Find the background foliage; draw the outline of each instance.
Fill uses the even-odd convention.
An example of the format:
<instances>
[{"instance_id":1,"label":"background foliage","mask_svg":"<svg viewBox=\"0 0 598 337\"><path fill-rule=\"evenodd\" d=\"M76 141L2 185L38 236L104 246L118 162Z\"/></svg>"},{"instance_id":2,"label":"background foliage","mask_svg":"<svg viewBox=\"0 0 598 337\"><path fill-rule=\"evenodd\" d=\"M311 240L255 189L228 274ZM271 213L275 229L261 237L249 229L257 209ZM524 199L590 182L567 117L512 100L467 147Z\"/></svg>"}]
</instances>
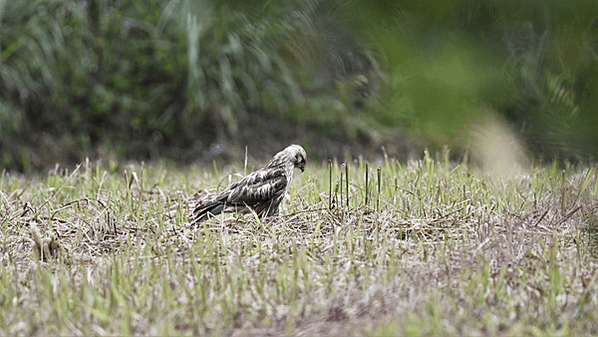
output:
<instances>
[{"instance_id":1,"label":"background foliage","mask_svg":"<svg viewBox=\"0 0 598 337\"><path fill-rule=\"evenodd\" d=\"M78 161L86 155L114 154L127 158L153 158L166 155L175 160L209 159L218 154L213 144L225 144L229 148L271 142L303 141L321 144L322 138L337 139L349 144L368 144L375 147L398 140L438 149L445 145L466 151L472 142L471 133L486 120L496 120L519 139L528 153L538 158L573 160L595 158L598 139L597 89L598 3L583 1L494 1L490 0L416 1L252 1L118 0L32 0L12 1L0 0L0 140L2 166L27 170L60 161Z\"/></svg>"}]
</instances>

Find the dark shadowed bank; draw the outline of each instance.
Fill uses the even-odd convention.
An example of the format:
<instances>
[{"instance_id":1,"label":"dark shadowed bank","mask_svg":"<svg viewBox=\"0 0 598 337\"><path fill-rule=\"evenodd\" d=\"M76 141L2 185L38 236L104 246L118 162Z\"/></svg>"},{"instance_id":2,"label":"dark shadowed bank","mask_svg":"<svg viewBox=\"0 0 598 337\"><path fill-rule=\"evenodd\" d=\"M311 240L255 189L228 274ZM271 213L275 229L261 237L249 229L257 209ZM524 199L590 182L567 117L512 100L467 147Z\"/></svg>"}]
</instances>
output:
<instances>
[{"instance_id":1,"label":"dark shadowed bank","mask_svg":"<svg viewBox=\"0 0 598 337\"><path fill-rule=\"evenodd\" d=\"M545 160L586 160L596 158L598 139L597 21L598 5L593 2L460 0L444 1L333 1L311 0L279 1L196 1L184 0L114 1L102 0L0 1L0 161L3 167L27 172L51 166L56 162L75 164L85 158L153 160L161 157L181 163L238 160L247 147L249 155L261 161L291 142L303 143L312 158L384 156L384 152L399 159L420 156L424 147L435 151L448 146L456 157L464 156L487 166L489 162L523 162L529 158Z\"/></svg>"}]
</instances>

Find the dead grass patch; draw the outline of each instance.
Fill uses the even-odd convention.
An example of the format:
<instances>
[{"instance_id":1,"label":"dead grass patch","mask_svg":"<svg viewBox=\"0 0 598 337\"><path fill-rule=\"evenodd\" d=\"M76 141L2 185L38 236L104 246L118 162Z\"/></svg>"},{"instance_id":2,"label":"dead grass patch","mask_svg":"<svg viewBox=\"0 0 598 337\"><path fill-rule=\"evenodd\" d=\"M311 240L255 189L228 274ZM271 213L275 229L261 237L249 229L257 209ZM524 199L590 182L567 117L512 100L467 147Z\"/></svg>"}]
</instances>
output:
<instances>
[{"instance_id":1,"label":"dead grass patch","mask_svg":"<svg viewBox=\"0 0 598 337\"><path fill-rule=\"evenodd\" d=\"M444 164L428 159L403 165L390 161L382 164L379 171L365 169L365 162L345 167L311 166L295 185L280 217L258 222L250 216L231 214L216 217L196 228L188 225L189 206L198 190L218 185L228 175L199 168L178 169L161 165L129 167L112 175L88 161L73 171L57 170L47 175L24 177L3 173L0 178L0 334L61 335L266 335L458 335L597 334L598 311L596 246L597 190L596 167L534 168L529 173L500 179L463 165Z\"/></svg>"}]
</instances>

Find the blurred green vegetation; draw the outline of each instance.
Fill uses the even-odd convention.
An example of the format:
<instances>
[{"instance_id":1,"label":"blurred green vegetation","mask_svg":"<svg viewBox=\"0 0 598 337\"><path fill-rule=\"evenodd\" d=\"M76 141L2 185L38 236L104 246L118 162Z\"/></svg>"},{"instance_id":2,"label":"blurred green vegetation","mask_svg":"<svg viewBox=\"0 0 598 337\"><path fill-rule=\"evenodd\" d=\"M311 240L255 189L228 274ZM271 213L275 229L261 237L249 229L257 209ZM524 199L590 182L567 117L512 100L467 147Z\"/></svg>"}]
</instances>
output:
<instances>
[{"instance_id":1,"label":"blurred green vegetation","mask_svg":"<svg viewBox=\"0 0 598 337\"><path fill-rule=\"evenodd\" d=\"M598 153L598 3L579 0L567 1L430 0L420 1L354 1L296 0L292 1L92 0L0 0L0 141L2 166L25 170L50 164L52 160L79 159L84 155L110 153L126 158L149 158L166 155L176 160L202 156L213 142L227 142L241 146L255 138L268 139L262 126L277 120L278 129L312 130L318 136L370 142L374 137L361 137L373 130L385 130L383 135L401 134L417 139L430 148L467 148L470 130L487 118L498 119L519 138L532 156L545 159L576 160L594 159Z\"/></svg>"}]
</instances>

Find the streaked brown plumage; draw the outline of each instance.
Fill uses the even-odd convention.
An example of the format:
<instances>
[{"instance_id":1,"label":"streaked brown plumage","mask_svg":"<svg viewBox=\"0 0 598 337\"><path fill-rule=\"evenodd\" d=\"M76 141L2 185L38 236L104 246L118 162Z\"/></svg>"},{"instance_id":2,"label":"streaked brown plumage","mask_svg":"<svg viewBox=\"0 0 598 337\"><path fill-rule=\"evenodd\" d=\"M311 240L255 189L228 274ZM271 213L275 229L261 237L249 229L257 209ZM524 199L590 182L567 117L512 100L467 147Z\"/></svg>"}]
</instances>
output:
<instances>
[{"instance_id":1,"label":"streaked brown plumage","mask_svg":"<svg viewBox=\"0 0 598 337\"><path fill-rule=\"evenodd\" d=\"M294 169L299 168L303 173L306 162L306 151L299 145L294 144L277 153L263 168L249 174L239 181L231 184L216 196L208 201L198 203L193 212L193 222L197 223L224 212L238 212L247 213L250 207L261 218L278 214L280 204L290 187L293 176Z\"/></svg>"}]
</instances>

